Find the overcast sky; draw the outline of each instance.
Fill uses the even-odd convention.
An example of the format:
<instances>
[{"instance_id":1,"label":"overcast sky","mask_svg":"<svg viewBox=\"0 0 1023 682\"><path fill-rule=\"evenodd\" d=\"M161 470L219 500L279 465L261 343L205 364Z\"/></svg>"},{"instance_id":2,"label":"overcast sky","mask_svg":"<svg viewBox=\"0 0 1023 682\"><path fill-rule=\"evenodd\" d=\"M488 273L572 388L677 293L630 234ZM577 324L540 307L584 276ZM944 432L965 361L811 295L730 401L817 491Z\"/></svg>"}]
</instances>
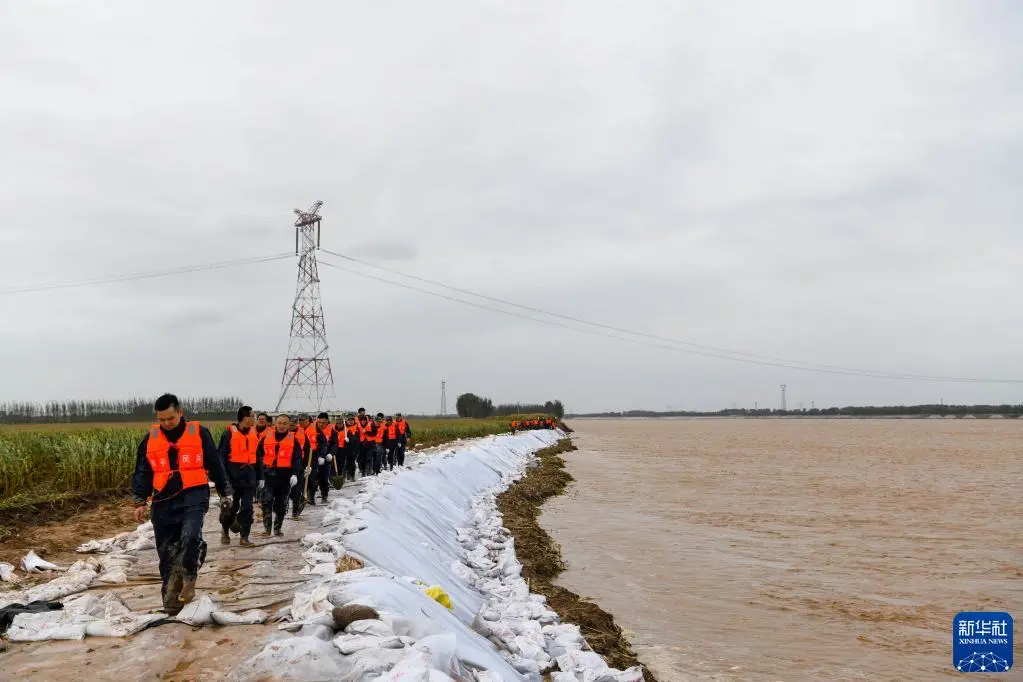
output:
<instances>
[{"instance_id":1,"label":"overcast sky","mask_svg":"<svg viewBox=\"0 0 1023 682\"><path fill-rule=\"evenodd\" d=\"M905 373L1023 379L1023 191L1023 4L999 1L557 2L35 2L0 3L0 289L276 254L294 249L293 209L323 199L323 245L390 268L580 318L681 340L793 360ZM450 398L468 389L500 401L561 399L570 410L778 406L780 383L788 384L789 406L912 402L1023 402L1023 384L949 384L838 376L726 361L584 334L465 306L323 267L321 288L340 405L374 411L437 412L442 378ZM179 395L238 395L258 407L272 407L279 393L297 271L294 259L144 281L0 296L0 400Z\"/></svg>"}]
</instances>

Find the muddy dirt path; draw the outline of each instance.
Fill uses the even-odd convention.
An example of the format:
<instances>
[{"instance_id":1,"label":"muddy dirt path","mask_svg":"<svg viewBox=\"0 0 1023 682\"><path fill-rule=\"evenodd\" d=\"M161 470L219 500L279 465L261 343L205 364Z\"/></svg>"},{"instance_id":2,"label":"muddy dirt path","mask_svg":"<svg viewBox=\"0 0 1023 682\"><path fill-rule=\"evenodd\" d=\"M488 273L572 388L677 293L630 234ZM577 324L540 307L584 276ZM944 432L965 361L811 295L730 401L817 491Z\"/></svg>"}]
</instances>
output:
<instances>
[{"instance_id":1,"label":"muddy dirt path","mask_svg":"<svg viewBox=\"0 0 1023 682\"><path fill-rule=\"evenodd\" d=\"M157 626L129 638L86 637L83 641L10 643L8 651L0 654L0 680L80 681L84 679L133 680L220 680L237 664L259 652L269 636L278 632L274 624L263 625L195 628L178 622ZM207 593L222 609L237 612L258 608L272 614L291 601L295 591L308 579L299 573L303 567L301 537L320 529L326 506L307 506L299 520L286 519L283 538L268 538L263 533L258 509L251 539L257 544L250 548L239 547L234 534L230 546L221 545L217 501L215 494L204 525L204 537L208 545L208 554L197 581L197 598ZM162 608L156 550L141 551L126 584L90 588L90 592L113 591L135 612L157 611ZM66 566L85 555L71 553L47 555L47 559ZM354 497L362 485L349 483L340 491L331 491L331 496Z\"/></svg>"}]
</instances>

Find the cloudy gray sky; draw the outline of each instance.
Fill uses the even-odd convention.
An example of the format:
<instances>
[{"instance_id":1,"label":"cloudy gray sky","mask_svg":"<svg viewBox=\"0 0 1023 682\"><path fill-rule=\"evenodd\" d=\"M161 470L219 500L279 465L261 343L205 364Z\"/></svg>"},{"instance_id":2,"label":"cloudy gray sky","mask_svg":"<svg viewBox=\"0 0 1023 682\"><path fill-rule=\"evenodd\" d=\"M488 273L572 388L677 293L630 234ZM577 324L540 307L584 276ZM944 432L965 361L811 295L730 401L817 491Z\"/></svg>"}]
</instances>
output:
<instances>
[{"instance_id":1,"label":"cloudy gray sky","mask_svg":"<svg viewBox=\"0 0 1023 682\"><path fill-rule=\"evenodd\" d=\"M800 361L933 375L1023 379L1020 303L1023 257L1023 7L1013 1L689 2L246 2L11 2L0 4L0 253L0 289L282 253L294 247L291 209L324 199L324 246L408 273L589 320L696 343ZM779 383L788 383L789 404L1023 401L1023 384L948 384L859 378L732 362L583 334L464 306L324 267L322 291L340 404L386 410L435 411L443 378L451 396L470 389L502 401L561 398L571 410L776 406ZM296 263L292 260L143 281L0 296L0 400L233 393L260 407L275 403L287 344Z\"/></svg>"}]
</instances>

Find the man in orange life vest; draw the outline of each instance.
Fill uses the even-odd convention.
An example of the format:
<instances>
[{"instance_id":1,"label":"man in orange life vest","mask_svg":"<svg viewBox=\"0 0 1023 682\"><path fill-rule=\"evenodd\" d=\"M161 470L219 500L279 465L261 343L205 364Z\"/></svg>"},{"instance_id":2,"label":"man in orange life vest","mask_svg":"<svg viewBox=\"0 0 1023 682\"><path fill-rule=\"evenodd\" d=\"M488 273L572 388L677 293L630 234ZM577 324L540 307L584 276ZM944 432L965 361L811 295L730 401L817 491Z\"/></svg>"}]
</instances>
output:
<instances>
[{"instance_id":1,"label":"man in orange life vest","mask_svg":"<svg viewBox=\"0 0 1023 682\"><path fill-rule=\"evenodd\" d=\"M395 450L396 460L398 466L404 466L405 456L407 445L413 434L410 426L401 413L396 413L394 422L397 438Z\"/></svg>"},{"instance_id":2,"label":"man in orange life vest","mask_svg":"<svg viewBox=\"0 0 1023 682\"><path fill-rule=\"evenodd\" d=\"M250 530L253 522L253 500L257 485L256 468L256 452L258 441L258 435L255 429L252 407L244 406L238 410L236 423L230 425L221 438L219 450L234 492L233 505L221 515L222 534L221 544L230 544L230 529L236 518L240 529L240 545L247 546L252 544L249 539Z\"/></svg>"},{"instance_id":3,"label":"man in orange life vest","mask_svg":"<svg viewBox=\"0 0 1023 682\"><path fill-rule=\"evenodd\" d=\"M349 415L345 421L344 429L345 433L344 445L342 449L344 455L342 475L349 481L355 481L356 464L361 452L362 444L360 435L361 431L353 415ZM337 465L342 466L342 462L340 460Z\"/></svg>"},{"instance_id":4,"label":"man in orange life vest","mask_svg":"<svg viewBox=\"0 0 1023 682\"><path fill-rule=\"evenodd\" d=\"M132 486L136 520L142 522L146 512L146 499L152 494L152 520L159 561L164 607L170 615L176 615L195 595L195 580L206 555L206 544L202 537L202 528L205 515L209 508L210 495L208 481L212 479L224 505L230 507L232 492L220 455L209 431L198 422L185 420L177 396L166 394L156 400L154 407L158 423L151 426L138 448Z\"/></svg>"},{"instance_id":5,"label":"man in orange life vest","mask_svg":"<svg viewBox=\"0 0 1023 682\"><path fill-rule=\"evenodd\" d=\"M328 498L330 474L335 468L334 460L338 450L338 436L333 425L329 423L329 415L325 412L320 412L315 422L315 429L318 445L313 454L315 461L314 467L315 482L319 488L322 503L326 503ZM310 480L309 498L311 502L315 495L315 487Z\"/></svg>"},{"instance_id":6,"label":"man in orange life vest","mask_svg":"<svg viewBox=\"0 0 1023 682\"><path fill-rule=\"evenodd\" d=\"M266 435L259 441L256 452L258 488L262 493L263 522L266 534L270 536L272 523L274 536L281 536L284 517L286 513L291 490L299 483L299 477L302 472L302 450L294 434L290 430L290 417L285 414L279 414L276 419L275 427L267 430Z\"/></svg>"},{"instance_id":7,"label":"man in orange life vest","mask_svg":"<svg viewBox=\"0 0 1023 682\"><path fill-rule=\"evenodd\" d=\"M308 481L311 477L312 468L315 461L312 454L316 447L315 442L311 441L308 435L310 424L310 418L308 414L301 414L298 419L298 425L292 424L289 428L295 435L297 441L302 450L302 463L299 483L291 490L290 497L292 504L292 517L297 519L304 509L307 502L306 492L302 482L304 480Z\"/></svg>"}]
</instances>

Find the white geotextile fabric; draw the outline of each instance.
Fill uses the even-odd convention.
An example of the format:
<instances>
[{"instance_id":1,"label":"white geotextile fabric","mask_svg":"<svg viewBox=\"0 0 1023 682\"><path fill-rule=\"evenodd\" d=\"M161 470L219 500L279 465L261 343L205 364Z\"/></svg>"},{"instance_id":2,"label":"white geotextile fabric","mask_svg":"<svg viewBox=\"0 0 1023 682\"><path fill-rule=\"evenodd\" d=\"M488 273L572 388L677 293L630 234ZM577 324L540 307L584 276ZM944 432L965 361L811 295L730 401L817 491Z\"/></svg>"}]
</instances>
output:
<instances>
[{"instance_id":1,"label":"white geotextile fabric","mask_svg":"<svg viewBox=\"0 0 1023 682\"><path fill-rule=\"evenodd\" d=\"M363 480L356 498L331 500L323 522L325 532L308 534L303 540L309 582L296 594L281 630L300 633L298 637L271 642L261 653L233 672L232 679L254 679L267 676L298 680L307 668L348 681L524 680L534 682L558 663L562 680L636 682L642 678L642 669L614 670L588 648L575 625L562 625L540 596L530 594L514 552L514 543L503 528L493 495L524 474L535 452L564 436L558 431L538 431L476 440L413 459L405 470ZM329 646L321 637L303 635L328 631L333 607L357 604L375 608L381 620L356 621L334 636ZM366 561L367 568L336 574L335 561L347 552ZM440 587L452 601L451 611L425 593L429 587ZM293 668L304 654L312 660Z\"/></svg>"}]
</instances>

